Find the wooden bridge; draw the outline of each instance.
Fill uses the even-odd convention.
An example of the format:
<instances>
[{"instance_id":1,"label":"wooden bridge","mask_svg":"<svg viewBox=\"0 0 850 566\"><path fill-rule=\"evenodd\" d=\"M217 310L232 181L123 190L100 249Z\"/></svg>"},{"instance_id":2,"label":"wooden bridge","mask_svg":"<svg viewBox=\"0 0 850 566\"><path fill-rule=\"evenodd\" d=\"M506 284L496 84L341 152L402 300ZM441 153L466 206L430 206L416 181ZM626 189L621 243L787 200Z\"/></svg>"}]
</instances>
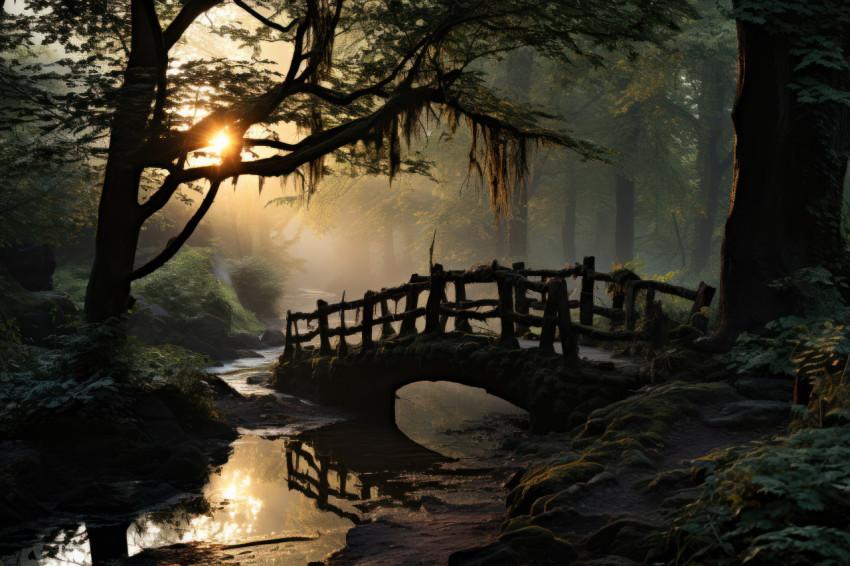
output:
<instances>
[{"instance_id":1,"label":"wooden bridge","mask_svg":"<svg viewBox=\"0 0 850 566\"><path fill-rule=\"evenodd\" d=\"M287 312L285 359L301 356L303 344L319 337L319 355L332 355L331 337L338 337L336 352L343 357L348 351L346 336L360 335L361 348L367 349L375 345L374 328L380 327L380 340L417 333L417 319L425 317L424 333L444 333L449 318L453 318L455 331L472 333L470 320L484 321L498 318L501 324L500 344L510 346L516 345L516 337L524 334L532 326L541 328L539 346L540 351L553 351L556 326L559 330L564 361L574 366L577 362L577 335L583 335L593 339L614 340L647 339L657 346L667 341L669 321L656 295L669 294L693 301L688 323L704 331L708 323L702 309L709 306L716 290L703 282L694 290L658 281L633 278L625 280L618 272L604 273L595 271L595 257L585 257L582 263L560 270L526 269L523 263L515 263L510 269L495 262L464 271L446 270L439 264L434 265L429 276L413 274L408 283L378 292L367 291L362 299L341 302L332 304L320 299L313 313ZM597 281L615 283L612 307L594 305L594 285ZM494 284L499 298L467 300L467 285ZM578 300L569 300L566 280L579 279L580 294ZM638 325L638 290L645 290L644 305L641 312L644 324ZM607 329L593 327L594 315L600 315L610 321ZM359 325L346 327L345 312L355 311ZM389 301L398 302L405 299L403 312L390 312ZM447 301L446 288L450 282L454 289L454 302ZM330 315L337 315L338 325L332 328L329 323ZM571 309L578 309L578 321L574 322L569 314ZM419 307L420 295L427 292L425 306ZM299 322L308 325L303 331L299 329ZM531 314L532 310L543 311L541 315ZM531 299L529 292L538 295ZM392 326L400 322L397 330Z\"/></svg>"},{"instance_id":2,"label":"wooden bridge","mask_svg":"<svg viewBox=\"0 0 850 566\"><path fill-rule=\"evenodd\" d=\"M560 270L525 269L521 263L506 269L495 262L464 271L446 270L435 264L429 276L412 275L408 283L376 293L368 290L362 299L332 304L320 300L314 313L287 313L286 347L274 371L273 385L281 391L360 411L392 424L395 418L395 391L411 382L447 380L483 389L528 411L532 431L569 430L583 422L593 410L622 398L639 386L638 376L622 374L610 368L589 363L578 367L578 335L599 339L648 339L655 348L668 340L668 318L656 297L663 292L693 301L688 322L703 329L707 323L702 309L710 304L715 290L702 282L696 291L657 281L637 279L631 272L596 273L593 258L588 257L580 264ZM469 321L499 319L501 326L498 342L473 331ZM594 304L594 284L598 281L615 283L611 308ZM518 339L531 327L540 327L539 347L518 349ZM474 284L485 291L495 285L498 298L467 299L467 289ZM574 277L580 290L577 300L569 300L567 280ZM440 340L449 320L453 319L455 340ZM563 362L554 357L556 328L560 331ZM345 337L360 335L360 348L350 350ZM404 299L403 311L390 311L389 302ZM346 312L356 311L354 325L346 325ZM606 328L594 327L594 315L603 317ZM641 288L645 290L640 321L638 303ZM454 301L447 301L447 286L454 287ZM302 346L318 337L318 347L308 347ZM421 337L416 321L425 318ZM427 294L424 306L419 306L421 294ZM576 322L570 310L579 310ZM337 337L335 348L331 347L331 337Z\"/></svg>"}]
</instances>

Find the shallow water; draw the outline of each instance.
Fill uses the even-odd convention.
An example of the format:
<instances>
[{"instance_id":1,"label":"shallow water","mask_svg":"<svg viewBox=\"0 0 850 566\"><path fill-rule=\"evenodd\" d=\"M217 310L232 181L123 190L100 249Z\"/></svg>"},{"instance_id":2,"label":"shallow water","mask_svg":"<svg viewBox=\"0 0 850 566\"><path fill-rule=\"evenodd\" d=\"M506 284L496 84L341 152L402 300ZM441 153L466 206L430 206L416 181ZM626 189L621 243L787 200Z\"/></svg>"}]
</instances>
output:
<instances>
[{"instance_id":1,"label":"shallow water","mask_svg":"<svg viewBox=\"0 0 850 566\"><path fill-rule=\"evenodd\" d=\"M364 420L336 422L339 416L311 403L310 431L296 423L286 429L241 430L226 464L212 474L203 491L141 514L126 528L127 548L131 556L145 549L181 543L211 543L228 546L220 557L231 556L242 564L303 566L343 549L345 563L392 564L444 564L450 552L485 543L493 537L504 508L503 480L513 469L506 446L522 437L526 412L479 389L446 382L418 382L397 391L396 428ZM46 542L2 558L3 565L52 565L92 564L85 523L46 534ZM261 385L246 383L249 377L269 372L279 349L261 351L262 358L248 358L211 369L242 394L267 394L271 391Z\"/></svg>"}]
</instances>

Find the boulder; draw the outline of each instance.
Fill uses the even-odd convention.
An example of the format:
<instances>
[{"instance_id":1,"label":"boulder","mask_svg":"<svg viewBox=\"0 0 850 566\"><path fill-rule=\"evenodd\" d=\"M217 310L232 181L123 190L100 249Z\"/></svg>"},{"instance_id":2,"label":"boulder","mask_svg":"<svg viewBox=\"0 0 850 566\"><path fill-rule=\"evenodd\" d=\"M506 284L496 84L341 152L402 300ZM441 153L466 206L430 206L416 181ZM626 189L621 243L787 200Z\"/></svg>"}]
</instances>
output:
<instances>
[{"instance_id":1,"label":"boulder","mask_svg":"<svg viewBox=\"0 0 850 566\"><path fill-rule=\"evenodd\" d=\"M269 329L264 331L260 337L260 341L267 347L277 347L284 346L285 342L285 336L282 331L275 329Z\"/></svg>"},{"instance_id":2,"label":"boulder","mask_svg":"<svg viewBox=\"0 0 850 566\"><path fill-rule=\"evenodd\" d=\"M23 243L7 247L0 247L0 262L7 270L10 276L18 282L25 289L29 291L49 291L53 289L52 276L56 267L56 261L51 248L47 244Z\"/></svg>"},{"instance_id":3,"label":"boulder","mask_svg":"<svg viewBox=\"0 0 850 566\"><path fill-rule=\"evenodd\" d=\"M746 429L754 427L776 425L789 418L792 406L789 402L766 400L750 400L728 404L719 415L705 419L705 422L711 426L739 429Z\"/></svg>"},{"instance_id":4,"label":"boulder","mask_svg":"<svg viewBox=\"0 0 850 566\"><path fill-rule=\"evenodd\" d=\"M49 337L73 333L73 323L79 319L80 312L66 293L49 291L32 292L27 300L21 304L21 309L16 315L16 322L20 330L21 336L24 340L39 346L48 345L52 342Z\"/></svg>"}]
</instances>

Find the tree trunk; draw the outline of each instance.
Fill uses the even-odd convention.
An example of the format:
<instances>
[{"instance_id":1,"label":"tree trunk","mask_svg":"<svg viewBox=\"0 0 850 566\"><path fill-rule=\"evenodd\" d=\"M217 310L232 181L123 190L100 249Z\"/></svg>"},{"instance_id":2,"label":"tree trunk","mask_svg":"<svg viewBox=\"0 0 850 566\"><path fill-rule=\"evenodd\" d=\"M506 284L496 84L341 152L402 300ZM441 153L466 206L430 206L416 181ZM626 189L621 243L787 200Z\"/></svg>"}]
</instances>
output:
<instances>
[{"instance_id":1,"label":"tree trunk","mask_svg":"<svg viewBox=\"0 0 850 566\"><path fill-rule=\"evenodd\" d=\"M496 219L494 246L494 257L500 261L505 260L508 256L508 224L506 218L503 217Z\"/></svg>"},{"instance_id":2,"label":"tree trunk","mask_svg":"<svg viewBox=\"0 0 850 566\"><path fill-rule=\"evenodd\" d=\"M789 86L798 58L791 56L788 42L780 36L768 34L762 25L738 21L739 65L738 83L733 113L735 149L731 203L723 240L720 296L721 336L733 337L742 331L759 329L767 322L794 312L799 308L799 297L788 290L768 285L802 268L821 265L831 267L842 265L844 254L841 226L842 183L847 164L844 153L847 111L836 103L800 104Z\"/></svg>"},{"instance_id":3,"label":"tree trunk","mask_svg":"<svg viewBox=\"0 0 850 566\"><path fill-rule=\"evenodd\" d=\"M162 44L151 40L162 35L151 1L134 0L131 5L132 35L130 54L124 76L124 82L118 94L118 103L112 118L111 131L104 182L99 205L95 247L95 257L87 289L84 311L87 322L102 322L125 314L130 306L130 275L133 270L140 229L144 220L138 198L142 168L134 164L136 152L145 139L145 132L156 90L157 75L164 56Z\"/></svg>"},{"instance_id":4,"label":"tree trunk","mask_svg":"<svg viewBox=\"0 0 850 566\"><path fill-rule=\"evenodd\" d=\"M508 218L508 256L513 261L526 261L528 249L528 187L517 188L515 195L514 208ZM529 173L525 177L526 180L532 175Z\"/></svg>"},{"instance_id":5,"label":"tree trunk","mask_svg":"<svg viewBox=\"0 0 850 566\"><path fill-rule=\"evenodd\" d=\"M133 270L141 224L136 197L141 173L117 164L110 158L106 173L100 201L95 246L95 257L86 292L85 307L85 317L88 322L101 322L123 315L130 307L130 275Z\"/></svg>"},{"instance_id":6,"label":"tree trunk","mask_svg":"<svg viewBox=\"0 0 850 566\"><path fill-rule=\"evenodd\" d=\"M615 180L615 194L616 210L615 233L615 261L624 264L634 259L634 215L635 185L634 181L616 173Z\"/></svg>"},{"instance_id":7,"label":"tree trunk","mask_svg":"<svg viewBox=\"0 0 850 566\"><path fill-rule=\"evenodd\" d=\"M702 210L696 221L696 231L690 271L694 273L701 273L708 264L721 191L721 182L723 174L731 162L720 155L722 143L725 103L724 72L718 65L709 61L705 63L700 74L701 91L699 100L698 143L697 165L700 169L700 177L699 192L702 203Z\"/></svg>"},{"instance_id":8,"label":"tree trunk","mask_svg":"<svg viewBox=\"0 0 850 566\"><path fill-rule=\"evenodd\" d=\"M563 222L561 228L561 237L564 262L569 265L577 260L575 240L575 236L577 203L577 191L575 187L571 187L567 195L567 201L564 207L564 213Z\"/></svg>"}]
</instances>

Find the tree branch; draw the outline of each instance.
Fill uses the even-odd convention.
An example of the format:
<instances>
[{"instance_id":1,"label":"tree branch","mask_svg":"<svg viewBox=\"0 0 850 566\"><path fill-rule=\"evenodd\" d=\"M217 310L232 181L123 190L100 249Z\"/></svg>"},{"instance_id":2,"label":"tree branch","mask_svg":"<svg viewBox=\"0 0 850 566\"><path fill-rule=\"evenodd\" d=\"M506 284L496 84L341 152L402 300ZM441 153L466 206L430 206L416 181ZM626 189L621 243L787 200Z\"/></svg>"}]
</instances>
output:
<instances>
[{"instance_id":1,"label":"tree branch","mask_svg":"<svg viewBox=\"0 0 850 566\"><path fill-rule=\"evenodd\" d=\"M266 139L244 138L243 141L246 146L253 147L260 146L273 148L285 151L295 151L299 146L299 144L292 144L276 140Z\"/></svg>"},{"instance_id":2,"label":"tree branch","mask_svg":"<svg viewBox=\"0 0 850 566\"><path fill-rule=\"evenodd\" d=\"M148 275L161 267L179 251L192 234L211 206L214 200L222 181L221 178L213 181L199 208L177 236L169 240L162 252L145 264L133 271L130 275L130 281L136 280Z\"/></svg>"},{"instance_id":3,"label":"tree branch","mask_svg":"<svg viewBox=\"0 0 850 566\"><path fill-rule=\"evenodd\" d=\"M258 12L249 6L242 0L233 0L235 4L241 8L263 24L284 34L292 30L298 22L295 19L286 26L283 26L274 22L263 16Z\"/></svg>"},{"instance_id":4,"label":"tree branch","mask_svg":"<svg viewBox=\"0 0 850 566\"><path fill-rule=\"evenodd\" d=\"M170 50L182 36L191 24L202 14L219 4L223 3L224 0L189 0L170 24L163 33L164 43L166 51Z\"/></svg>"}]
</instances>

